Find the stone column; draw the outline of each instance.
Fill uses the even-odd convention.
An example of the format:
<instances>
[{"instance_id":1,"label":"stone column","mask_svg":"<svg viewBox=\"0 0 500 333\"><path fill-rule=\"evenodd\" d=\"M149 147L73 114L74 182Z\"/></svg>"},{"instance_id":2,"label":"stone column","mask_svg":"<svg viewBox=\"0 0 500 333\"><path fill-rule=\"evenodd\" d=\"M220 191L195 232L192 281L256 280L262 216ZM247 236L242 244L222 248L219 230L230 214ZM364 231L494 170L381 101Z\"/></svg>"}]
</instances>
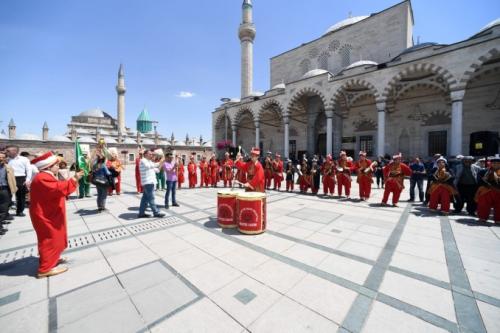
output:
<instances>
[{"instance_id":1,"label":"stone column","mask_svg":"<svg viewBox=\"0 0 500 333\"><path fill-rule=\"evenodd\" d=\"M333 146L332 147L333 139L333 122L332 120L334 112L333 109L327 109L326 111L325 109L326 121L326 154L332 154Z\"/></svg>"},{"instance_id":2,"label":"stone column","mask_svg":"<svg viewBox=\"0 0 500 333\"><path fill-rule=\"evenodd\" d=\"M44 122L44 124L42 130L42 140L44 141L48 141L49 135L49 129L47 123L48 122Z\"/></svg>"},{"instance_id":3,"label":"stone column","mask_svg":"<svg viewBox=\"0 0 500 333\"><path fill-rule=\"evenodd\" d=\"M283 160L285 160L289 158L289 127L290 117L287 115L286 114L283 118L284 128L284 153Z\"/></svg>"},{"instance_id":4,"label":"stone column","mask_svg":"<svg viewBox=\"0 0 500 333\"><path fill-rule=\"evenodd\" d=\"M342 118L340 114L334 112L333 119L333 129L334 127L333 134L333 153L332 151L333 156L335 156L339 154L342 148Z\"/></svg>"},{"instance_id":5,"label":"stone column","mask_svg":"<svg viewBox=\"0 0 500 333\"><path fill-rule=\"evenodd\" d=\"M232 130L232 142L235 147L237 147L237 141L236 143L237 137L237 126L235 125L233 125L231 126Z\"/></svg>"},{"instance_id":6,"label":"stone column","mask_svg":"<svg viewBox=\"0 0 500 333\"><path fill-rule=\"evenodd\" d=\"M450 154L455 156L461 154L462 154L463 128L463 98L466 90L457 90L451 92L452 109L451 116L451 141ZM444 155L447 152L443 152Z\"/></svg>"},{"instance_id":7,"label":"stone column","mask_svg":"<svg viewBox=\"0 0 500 333\"><path fill-rule=\"evenodd\" d=\"M376 106L378 113L377 137L377 155L382 157L385 153L385 112L386 106L385 102L377 102Z\"/></svg>"},{"instance_id":8,"label":"stone column","mask_svg":"<svg viewBox=\"0 0 500 333\"><path fill-rule=\"evenodd\" d=\"M260 146L260 123L258 119L254 121L255 127L255 147L259 148Z\"/></svg>"}]
</instances>

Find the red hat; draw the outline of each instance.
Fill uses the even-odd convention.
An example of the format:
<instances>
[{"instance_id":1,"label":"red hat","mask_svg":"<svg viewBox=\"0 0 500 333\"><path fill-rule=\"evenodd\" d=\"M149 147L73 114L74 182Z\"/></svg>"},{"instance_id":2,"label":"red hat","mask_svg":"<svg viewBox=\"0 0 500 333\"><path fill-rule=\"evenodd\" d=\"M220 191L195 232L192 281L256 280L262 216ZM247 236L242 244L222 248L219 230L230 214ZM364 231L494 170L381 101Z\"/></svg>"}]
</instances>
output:
<instances>
[{"instance_id":1,"label":"red hat","mask_svg":"<svg viewBox=\"0 0 500 333\"><path fill-rule=\"evenodd\" d=\"M254 155L259 155L260 157L260 149L257 147L253 147L251 150L251 154Z\"/></svg>"},{"instance_id":2,"label":"red hat","mask_svg":"<svg viewBox=\"0 0 500 333\"><path fill-rule=\"evenodd\" d=\"M364 151L360 151L359 154L361 156L365 156L366 158L367 153Z\"/></svg>"},{"instance_id":3,"label":"red hat","mask_svg":"<svg viewBox=\"0 0 500 333\"><path fill-rule=\"evenodd\" d=\"M52 152L48 152L46 153L41 155L37 157L31 161L31 164L33 164L40 170L42 170L50 167L57 163L59 163L59 160L57 156L55 156Z\"/></svg>"}]
</instances>

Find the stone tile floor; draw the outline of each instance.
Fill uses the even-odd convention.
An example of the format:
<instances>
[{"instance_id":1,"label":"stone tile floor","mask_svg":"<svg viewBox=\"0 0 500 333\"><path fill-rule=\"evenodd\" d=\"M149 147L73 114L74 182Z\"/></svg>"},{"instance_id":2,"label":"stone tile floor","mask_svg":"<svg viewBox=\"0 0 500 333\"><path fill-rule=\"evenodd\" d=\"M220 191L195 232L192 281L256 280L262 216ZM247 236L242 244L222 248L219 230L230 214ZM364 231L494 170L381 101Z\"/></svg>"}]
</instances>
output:
<instances>
[{"instance_id":1,"label":"stone tile floor","mask_svg":"<svg viewBox=\"0 0 500 333\"><path fill-rule=\"evenodd\" d=\"M109 213L96 214L95 198L68 200L69 272L40 281L34 278L37 266L36 237L28 217L14 220L7 234L0 238L0 331L8 332L263 332L500 332L500 226L479 225L465 215L437 216L417 204L407 204L408 193L404 192L400 208L377 207L383 191L374 188L369 203L272 191L268 193L268 231L260 236L240 235L236 230L221 230L216 223L216 189L183 189L176 194L181 207L170 207L165 218L136 219L140 196L135 193L132 173L128 169L123 178L125 193L108 198ZM164 192L157 192L157 202L162 206ZM353 197L357 198L357 186L353 180Z\"/></svg>"}]
</instances>

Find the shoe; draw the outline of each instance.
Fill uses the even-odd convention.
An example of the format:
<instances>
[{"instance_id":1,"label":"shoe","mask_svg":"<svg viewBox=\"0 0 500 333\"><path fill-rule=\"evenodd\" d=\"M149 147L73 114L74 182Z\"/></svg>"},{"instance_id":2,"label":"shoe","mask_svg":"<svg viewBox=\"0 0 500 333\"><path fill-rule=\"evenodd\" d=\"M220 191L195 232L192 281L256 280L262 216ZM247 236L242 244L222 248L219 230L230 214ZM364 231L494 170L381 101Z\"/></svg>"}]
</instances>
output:
<instances>
[{"instance_id":1,"label":"shoe","mask_svg":"<svg viewBox=\"0 0 500 333\"><path fill-rule=\"evenodd\" d=\"M176 203L173 203L172 206L176 207L180 207L180 205Z\"/></svg>"},{"instance_id":2,"label":"shoe","mask_svg":"<svg viewBox=\"0 0 500 333\"><path fill-rule=\"evenodd\" d=\"M154 217L159 218L165 217L165 214L161 213L157 213L159 214L155 214Z\"/></svg>"},{"instance_id":3,"label":"shoe","mask_svg":"<svg viewBox=\"0 0 500 333\"><path fill-rule=\"evenodd\" d=\"M16 216L21 217L23 217L27 215L24 213L17 213Z\"/></svg>"},{"instance_id":4,"label":"shoe","mask_svg":"<svg viewBox=\"0 0 500 333\"><path fill-rule=\"evenodd\" d=\"M57 266L55 267L49 271L48 272L40 273L37 274L37 278L43 278L60 274L65 272L69 269L67 267L61 266Z\"/></svg>"},{"instance_id":5,"label":"shoe","mask_svg":"<svg viewBox=\"0 0 500 333\"><path fill-rule=\"evenodd\" d=\"M392 204L393 207L399 207L398 204Z\"/></svg>"},{"instance_id":6,"label":"shoe","mask_svg":"<svg viewBox=\"0 0 500 333\"><path fill-rule=\"evenodd\" d=\"M7 231L8 230L3 228L1 229L0 230L0 235L4 235Z\"/></svg>"},{"instance_id":7,"label":"shoe","mask_svg":"<svg viewBox=\"0 0 500 333\"><path fill-rule=\"evenodd\" d=\"M61 264L63 264L68 263L69 259L68 257L60 257L60 259L58 261L58 265Z\"/></svg>"},{"instance_id":8,"label":"shoe","mask_svg":"<svg viewBox=\"0 0 500 333\"><path fill-rule=\"evenodd\" d=\"M388 205L387 203L382 202L381 201L380 206L385 207L389 206Z\"/></svg>"},{"instance_id":9,"label":"shoe","mask_svg":"<svg viewBox=\"0 0 500 333\"><path fill-rule=\"evenodd\" d=\"M165 209L169 209L169 205L165 205L164 207Z\"/></svg>"},{"instance_id":10,"label":"shoe","mask_svg":"<svg viewBox=\"0 0 500 333\"><path fill-rule=\"evenodd\" d=\"M5 217L4 221L10 221L14 220L14 217L12 215L8 215L10 216Z\"/></svg>"},{"instance_id":11,"label":"shoe","mask_svg":"<svg viewBox=\"0 0 500 333\"><path fill-rule=\"evenodd\" d=\"M11 224L11 221L9 221L5 220L1 222L1 224L6 225Z\"/></svg>"},{"instance_id":12,"label":"shoe","mask_svg":"<svg viewBox=\"0 0 500 333\"><path fill-rule=\"evenodd\" d=\"M91 198L93 196L89 195L85 195L86 198Z\"/></svg>"},{"instance_id":13,"label":"shoe","mask_svg":"<svg viewBox=\"0 0 500 333\"><path fill-rule=\"evenodd\" d=\"M148 214L147 214L140 214L139 213L138 218L147 218L152 216Z\"/></svg>"},{"instance_id":14,"label":"shoe","mask_svg":"<svg viewBox=\"0 0 500 333\"><path fill-rule=\"evenodd\" d=\"M407 202L414 202L414 199L408 199Z\"/></svg>"}]
</instances>

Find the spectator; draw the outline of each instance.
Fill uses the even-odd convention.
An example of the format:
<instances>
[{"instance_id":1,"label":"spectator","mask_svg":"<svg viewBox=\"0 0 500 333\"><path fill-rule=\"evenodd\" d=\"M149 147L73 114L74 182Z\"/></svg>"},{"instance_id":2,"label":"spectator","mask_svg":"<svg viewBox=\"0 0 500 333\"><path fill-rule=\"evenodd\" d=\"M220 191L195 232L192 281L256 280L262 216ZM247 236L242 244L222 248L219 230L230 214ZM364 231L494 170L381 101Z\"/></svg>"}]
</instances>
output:
<instances>
[{"instance_id":1,"label":"spectator","mask_svg":"<svg viewBox=\"0 0 500 333\"><path fill-rule=\"evenodd\" d=\"M149 205L155 217L164 217L166 214L161 213L157 207L155 203L154 196L154 188L156 181L156 173L159 172L159 167L163 161L163 157L159 162L160 163L155 163L152 161L153 157L153 152L149 150L146 150L143 157L140 162L140 171L143 194L141 199L139 211L138 218L149 217L151 216L145 213L147 206Z\"/></svg>"},{"instance_id":2,"label":"spectator","mask_svg":"<svg viewBox=\"0 0 500 333\"><path fill-rule=\"evenodd\" d=\"M0 151L0 235L3 235L8 230L3 227L4 224L9 224L9 206L11 202L12 195L16 193L17 189L15 176L14 175L14 171L7 163L7 157L4 151Z\"/></svg>"},{"instance_id":3,"label":"spectator","mask_svg":"<svg viewBox=\"0 0 500 333\"><path fill-rule=\"evenodd\" d=\"M26 201L26 195L30 185L32 177L32 170L29 159L23 156L18 155L20 149L16 146L8 146L6 151L9 159L8 163L10 167L14 170L14 174L16 179L17 192L16 193L16 216L25 216L24 212Z\"/></svg>"},{"instance_id":4,"label":"spectator","mask_svg":"<svg viewBox=\"0 0 500 333\"><path fill-rule=\"evenodd\" d=\"M415 184L418 187L420 203L424 201L423 182L426 172L425 167L418 156L417 156L409 166L412 172L410 178L410 197L409 202L414 202L415 198Z\"/></svg>"},{"instance_id":5,"label":"spectator","mask_svg":"<svg viewBox=\"0 0 500 333\"><path fill-rule=\"evenodd\" d=\"M173 161L172 153L167 153L166 160L163 165L163 169L165 176L167 188L165 196L165 208L169 210L169 197L172 193L172 206L179 206L176 200L176 191L177 173L179 165L179 160Z\"/></svg>"}]
</instances>

